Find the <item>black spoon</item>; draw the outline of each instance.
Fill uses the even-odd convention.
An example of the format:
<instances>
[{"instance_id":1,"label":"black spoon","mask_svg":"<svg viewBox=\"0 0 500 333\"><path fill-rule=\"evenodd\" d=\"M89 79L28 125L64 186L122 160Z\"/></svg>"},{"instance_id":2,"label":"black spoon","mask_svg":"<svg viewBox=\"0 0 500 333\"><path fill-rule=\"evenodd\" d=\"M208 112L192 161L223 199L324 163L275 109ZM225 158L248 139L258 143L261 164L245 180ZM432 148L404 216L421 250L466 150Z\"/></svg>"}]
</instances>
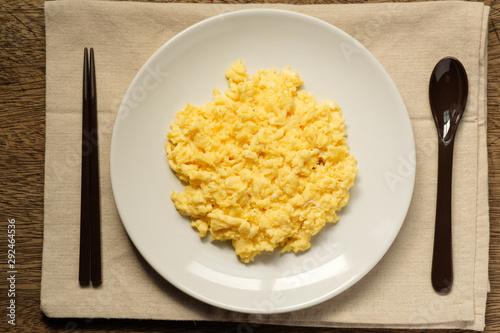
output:
<instances>
[{"instance_id":1,"label":"black spoon","mask_svg":"<svg viewBox=\"0 0 500 333\"><path fill-rule=\"evenodd\" d=\"M448 57L438 61L431 75L429 87L429 96L430 104L438 134L439 145L438 168L438 178L434 246L432 269L432 286L439 294L449 294L453 281L451 208L452 167L453 159L453 150L455 134L465 109L468 93L468 81L464 67L456 58Z\"/></svg>"}]
</instances>

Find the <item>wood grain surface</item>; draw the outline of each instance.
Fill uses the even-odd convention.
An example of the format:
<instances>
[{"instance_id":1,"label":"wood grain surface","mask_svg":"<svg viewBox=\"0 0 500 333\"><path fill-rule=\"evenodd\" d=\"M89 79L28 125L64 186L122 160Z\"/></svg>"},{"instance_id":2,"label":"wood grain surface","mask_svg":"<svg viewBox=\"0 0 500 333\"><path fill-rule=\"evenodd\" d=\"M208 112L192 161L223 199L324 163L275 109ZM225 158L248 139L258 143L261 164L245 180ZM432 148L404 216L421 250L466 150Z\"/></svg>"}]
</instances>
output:
<instances>
[{"instance_id":1,"label":"wood grain surface","mask_svg":"<svg viewBox=\"0 0 500 333\"><path fill-rule=\"evenodd\" d=\"M43 232L44 164L45 142L45 40L43 0L0 0L0 201L0 331L37 332L63 331L68 332L224 332L258 332L267 333L304 332L308 333L329 332L417 332L417 330L397 331L381 330L306 328L235 323L151 321L88 319L50 319L44 316L40 309L40 292ZM485 332L500 332L500 127L500 0L484 0L485 4L491 6L489 25L488 66L488 129L489 191L491 233L489 271L492 292L488 295ZM7 261L7 226L9 218L16 220L16 326L9 326L6 308L8 304ZM343 0L323 1L305 0L275 1L266 2L310 3L361 3L382 2L378 0ZM247 1L216 1L230 3Z\"/></svg>"}]
</instances>

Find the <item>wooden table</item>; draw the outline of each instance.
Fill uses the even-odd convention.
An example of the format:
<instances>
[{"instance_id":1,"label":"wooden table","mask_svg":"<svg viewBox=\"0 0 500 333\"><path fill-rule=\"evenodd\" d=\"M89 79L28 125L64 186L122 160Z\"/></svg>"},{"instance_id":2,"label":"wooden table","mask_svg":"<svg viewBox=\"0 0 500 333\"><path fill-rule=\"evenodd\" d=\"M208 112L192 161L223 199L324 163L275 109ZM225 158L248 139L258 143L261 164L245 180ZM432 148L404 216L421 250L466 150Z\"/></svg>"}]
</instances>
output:
<instances>
[{"instance_id":1,"label":"wooden table","mask_svg":"<svg viewBox=\"0 0 500 333\"><path fill-rule=\"evenodd\" d=\"M0 253L0 331L39 332L61 331L72 332L82 331L135 332L256 332L378 332L381 330L348 330L288 327L261 325L248 325L242 326L238 323L150 321L90 319L50 319L44 316L40 309L40 298L43 228L44 194L45 110L45 40L43 0L3 0L0 4L0 182ZM489 26L488 93L488 127L489 195L491 230L490 261L489 271L491 284L491 292L488 297L486 320L486 332L500 332L500 130L500 113L498 109L500 99L500 0L482 0L491 7ZM9 219L16 219L16 269L16 327L7 324L6 308L8 304L7 263L7 225ZM324 1L304 0L300 3L346 3L381 2L377 0L342 0Z\"/></svg>"}]
</instances>

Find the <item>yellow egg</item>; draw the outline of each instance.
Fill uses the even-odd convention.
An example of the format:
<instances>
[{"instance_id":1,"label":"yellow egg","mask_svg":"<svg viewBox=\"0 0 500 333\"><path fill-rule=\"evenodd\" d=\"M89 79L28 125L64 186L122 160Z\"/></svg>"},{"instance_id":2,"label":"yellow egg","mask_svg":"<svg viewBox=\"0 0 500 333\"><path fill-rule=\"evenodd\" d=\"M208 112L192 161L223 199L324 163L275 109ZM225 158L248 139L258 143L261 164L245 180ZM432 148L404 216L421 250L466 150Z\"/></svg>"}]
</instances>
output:
<instances>
[{"instance_id":1,"label":"yellow egg","mask_svg":"<svg viewBox=\"0 0 500 333\"><path fill-rule=\"evenodd\" d=\"M338 220L337 212L349 201L349 189L353 186L357 172L356 160L349 152L341 109L334 101L317 102L312 94L300 89L303 82L299 75L288 67L283 70L260 70L250 78L242 61L238 60L225 71L229 89L223 94L216 88L213 92L214 100L198 108L187 103L184 109L179 111L169 133L165 148L170 167L182 181L187 183L184 193L173 192L171 198L180 214L190 216L192 227L198 230L200 237L205 237L209 232L212 240L226 241L231 240L236 254L242 262L249 263L260 253L280 247L282 252L307 250L311 245L311 237L318 233L328 221L334 223Z\"/></svg>"}]
</instances>

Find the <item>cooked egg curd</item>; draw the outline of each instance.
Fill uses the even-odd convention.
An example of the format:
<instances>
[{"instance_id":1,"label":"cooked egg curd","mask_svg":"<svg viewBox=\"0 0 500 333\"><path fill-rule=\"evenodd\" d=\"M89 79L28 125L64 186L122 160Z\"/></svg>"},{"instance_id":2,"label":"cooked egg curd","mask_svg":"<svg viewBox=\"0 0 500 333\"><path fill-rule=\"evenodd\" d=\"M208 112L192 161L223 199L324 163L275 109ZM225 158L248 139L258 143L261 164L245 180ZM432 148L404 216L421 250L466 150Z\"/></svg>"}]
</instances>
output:
<instances>
[{"instance_id":1,"label":"cooked egg curd","mask_svg":"<svg viewBox=\"0 0 500 333\"><path fill-rule=\"evenodd\" d=\"M282 252L307 250L311 245L311 237L319 232L327 222L336 222L338 218L336 212L347 204L357 171L355 158L349 154L349 148L346 142L346 132L341 110L335 101L317 102L312 94L299 89L304 81L289 66L282 70L260 70L249 79L245 66L238 59L225 73L230 89L223 94L215 87L212 101L205 105L195 106L189 104L176 115L175 123L171 127L165 147L170 167L186 185L184 193L172 192L171 197L177 210L183 215L192 217L191 225L198 230L200 237L211 234L210 240L231 241L236 253L244 264L251 262L257 254L280 247Z\"/></svg>"}]
</instances>

